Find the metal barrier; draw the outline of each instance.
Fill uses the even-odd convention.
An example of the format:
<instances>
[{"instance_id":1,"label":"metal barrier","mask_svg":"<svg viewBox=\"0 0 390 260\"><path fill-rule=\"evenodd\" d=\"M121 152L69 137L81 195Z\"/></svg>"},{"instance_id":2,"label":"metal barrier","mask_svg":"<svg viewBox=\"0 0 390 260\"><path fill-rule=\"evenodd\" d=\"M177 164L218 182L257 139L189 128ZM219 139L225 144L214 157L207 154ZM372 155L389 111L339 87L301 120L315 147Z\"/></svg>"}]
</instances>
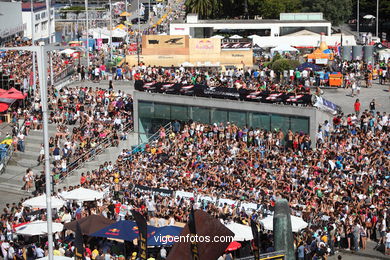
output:
<instances>
[{"instance_id":1,"label":"metal barrier","mask_svg":"<svg viewBox=\"0 0 390 260\"><path fill-rule=\"evenodd\" d=\"M60 183L66 179L64 178L71 176L74 172L76 170L82 167L87 162L92 158L92 159L96 156L102 153L105 149L111 145L112 141L111 137L115 134L111 133L105 137L96 147L92 148L88 151L87 151L70 163L67 167L67 173L63 176L60 178L59 183ZM134 123L130 122L124 126L122 130L123 131L128 131L133 129L133 124Z\"/></svg>"},{"instance_id":2,"label":"metal barrier","mask_svg":"<svg viewBox=\"0 0 390 260\"><path fill-rule=\"evenodd\" d=\"M152 135L149 137L148 137L147 141L140 144L134 147L131 152L132 154L137 152L143 149L141 148L147 144L149 144L157 139L158 139L160 131L157 131ZM167 130L171 131L172 129L172 123L170 122L162 127L166 130ZM166 135L168 135L168 132L166 131Z\"/></svg>"},{"instance_id":3,"label":"metal barrier","mask_svg":"<svg viewBox=\"0 0 390 260\"><path fill-rule=\"evenodd\" d=\"M71 75L75 72L74 67L73 65L69 65L63 70L59 73L54 76L54 83L57 83L62 80ZM50 77L49 76L48 82L49 82L48 84L52 85L50 81Z\"/></svg>"}]
</instances>

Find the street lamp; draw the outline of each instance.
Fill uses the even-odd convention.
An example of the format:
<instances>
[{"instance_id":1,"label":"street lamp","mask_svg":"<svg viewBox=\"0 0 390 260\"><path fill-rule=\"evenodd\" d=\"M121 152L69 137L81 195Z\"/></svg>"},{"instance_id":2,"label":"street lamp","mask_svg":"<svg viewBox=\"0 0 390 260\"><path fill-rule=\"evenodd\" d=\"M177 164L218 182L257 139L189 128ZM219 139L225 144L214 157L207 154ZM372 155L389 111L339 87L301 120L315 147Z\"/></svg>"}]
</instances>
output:
<instances>
[{"instance_id":1,"label":"street lamp","mask_svg":"<svg viewBox=\"0 0 390 260\"><path fill-rule=\"evenodd\" d=\"M34 15L33 4L33 0L31 0L31 34L32 46L35 46L34 36L35 30ZM33 94L32 92L33 96L35 94L36 86L36 54L35 52L31 52L32 56L33 68Z\"/></svg>"},{"instance_id":2,"label":"street lamp","mask_svg":"<svg viewBox=\"0 0 390 260\"><path fill-rule=\"evenodd\" d=\"M376 16L376 37L379 37L379 0L377 0Z\"/></svg>"},{"instance_id":3,"label":"street lamp","mask_svg":"<svg viewBox=\"0 0 390 260\"><path fill-rule=\"evenodd\" d=\"M85 0L86 19L86 37L87 41L86 46L87 65L87 70L89 67L89 62L90 64L89 59L89 21L88 17L89 19L88 12L88 0Z\"/></svg>"},{"instance_id":4,"label":"street lamp","mask_svg":"<svg viewBox=\"0 0 390 260\"><path fill-rule=\"evenodd\" d=\"M49 46L52 42L51 31L51 18L50 1L52 0L46 0L46 4L48 17L48 28ZM53 53L49 52L50 66L50 82L52 86L54 83L53 69L52 58L52 54ZM54 16L54 13L53 14Z\"/></svg>"}]
</instances>

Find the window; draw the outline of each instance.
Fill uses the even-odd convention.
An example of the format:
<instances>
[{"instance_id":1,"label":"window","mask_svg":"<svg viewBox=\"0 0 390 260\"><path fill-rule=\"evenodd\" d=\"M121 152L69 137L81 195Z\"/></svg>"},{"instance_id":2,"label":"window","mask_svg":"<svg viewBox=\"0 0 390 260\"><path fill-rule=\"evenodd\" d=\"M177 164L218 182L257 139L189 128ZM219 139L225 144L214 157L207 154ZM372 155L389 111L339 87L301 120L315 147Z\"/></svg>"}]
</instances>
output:
<instances>
[{"instance_id":1,"label":"window","mask_svg":"<svg viewBox=\"0 0 390 260\"><path fill-rule=\"evenodd\" d=\"M298 132L302 131L307 134L309 133L309 119L304 117L290 117L291 126L291 130L294 132Z\"/></svg>"},{"instance_id":2,"label":"window","mask_svg":"<svg viewBox=\"0 0 390 260\"><path fill-rule=\"evenodd\" d=\"M276 131L282 130L283 132L287 132L290 128L290 118L287 116L272 114L271 117L271 131L278 130Z\"/></svg>"},{"instance_id":3,"label":"window","mask_svg":"<svg viewBox=\"0 0 390 260\"><path fill-rule=\"evenodd\" d=\"M270 130L270 116L271 115L267 114L251 113L250 116L251 121L250 122L250 126L257 128L268 130Z\"/></svg>"},{"instance_id":4,"label":"window","mask_svg":"<svg viewBox=\"0 0 390 260\"><path fill-rule=\"evenodd\" d=\"M168 104L161 104L155 103L154 106L154 118L167 119L169 120L170 118L170 105Z\"/></svg>"},{"instance_id":5,"label":"window","mask_svg":"<svg viewBox=\"0 0 390 260\"><path fill-rule=\"evenodd\" d=\"M44 19L46 16L46 12L42 12L41 15L41 19Z\"/></svg>"},{"instance_id":6,"label":"window","mask_svg":"<svg viewBox=\"0 0 390 260\"><path fill-rule=\"evenodd\" d=\"M210 116L209 110L208 108L200 107L191 107L192 113L192 117L193 121L204 123L210 123Z\"/></svg>"},{"instance_id":7,"label":"window","mask_svg":"<svg viewBox=\"0 0 390 260\"><path fill-rule=\"evenodd\" d=\"M39 29L39 24L35 25L35 33L38 33Z\"/></svg>"},{"instance_id":8,"label":"window","mask_svg":"<svg viewBox=\"0 0 390 260\"><path fill-rule=\"evenodd\" d=\"M138 106L139 112L139 117L146 118L153 118L154 110L153 104L150 102L146 102L140 101Z\"/></svg>"},{"instance_id":9,"label":"window","mask_svg":"<svg viewBox=\"0 0 390 260\"><path fill-rule=\"evenodd\" d=\"M229 112L229 122L230 122L242 127L243 126L247 125L246 114L246 112L230 111Z\"/></svg>"},{"instance_id":10,"label":"window","mask_svg":"<svg viewBox=\"0 0 390 260\"><path fill-rule=\"evenodd\" d=\"M189 119L188 112L188 108L187 106L171 105L171 114L170 118L173 120L188 121Z\"/></svg>"},{"instance_id":11,"label":"window","mask_svg":"<svg viewBox=\"0 0 390 260\"><path fill-rule=\"evenodd\" d=\"M223 122L224 123L228 121L228 112L225 110L211 109L211 123L219 123Z\"/></svg>"},{"instance_id":12,"label":"window","mask_svg":"<svg viewBox=\"0 0 390 260\"><path fill-rule=\"evenodd\" d=\"M35 16L35 20L40 20L40 14L36 14Z\"/></svg>"},{"instance_id":13,"label":"window","mask_svg":"<svg viewBox=\"0 0 390 260\"><path fill-rule=\"evenodd\" d=\"M48 23L47 22L43 22L42 25L42 31L46 31L47 29L47 25Z\"/></svg>"}]
</instances>

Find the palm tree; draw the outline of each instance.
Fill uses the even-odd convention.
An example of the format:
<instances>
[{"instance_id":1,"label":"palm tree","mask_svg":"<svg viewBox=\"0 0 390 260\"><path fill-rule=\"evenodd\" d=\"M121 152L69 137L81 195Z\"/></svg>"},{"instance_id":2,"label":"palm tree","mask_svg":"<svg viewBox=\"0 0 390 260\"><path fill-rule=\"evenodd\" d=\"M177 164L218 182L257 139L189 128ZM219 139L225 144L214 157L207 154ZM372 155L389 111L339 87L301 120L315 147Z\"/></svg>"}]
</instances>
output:
<instances>
[{"instance_id":1,"label":"palm tree","mask_svg":"<svg viewBox=\"0 0 390 260\"><path fill-rule=\"evenodd\" d=\"M211 13L213 6L214 1L212 0L187 0L186 3L187 11L189 12L196 13L202 18L207 18Z\"/></svg>"}]
</instances>

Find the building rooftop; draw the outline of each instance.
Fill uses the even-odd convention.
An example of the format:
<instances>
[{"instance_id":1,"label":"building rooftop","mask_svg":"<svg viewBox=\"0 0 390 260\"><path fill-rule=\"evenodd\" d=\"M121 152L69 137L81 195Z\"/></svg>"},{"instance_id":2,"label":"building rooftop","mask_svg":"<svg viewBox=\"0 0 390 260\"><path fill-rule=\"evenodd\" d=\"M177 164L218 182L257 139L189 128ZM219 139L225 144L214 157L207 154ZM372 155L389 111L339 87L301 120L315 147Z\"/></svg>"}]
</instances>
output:
<instances>
[{"instance_id":1,"label":"building rooftop","mask_svg":"<svg viewBox=\"0 0 390 260\"><path fill-rule=\"evenodd\" d=\"M46 8L46 3L42 2L38 3L34 3L33 6L33 11L37 11L42 10ZM22 5L22 11L25 12L30 12L31 10L31 3L29 2L23 2Z\"/></svg>"}]
</instances>

